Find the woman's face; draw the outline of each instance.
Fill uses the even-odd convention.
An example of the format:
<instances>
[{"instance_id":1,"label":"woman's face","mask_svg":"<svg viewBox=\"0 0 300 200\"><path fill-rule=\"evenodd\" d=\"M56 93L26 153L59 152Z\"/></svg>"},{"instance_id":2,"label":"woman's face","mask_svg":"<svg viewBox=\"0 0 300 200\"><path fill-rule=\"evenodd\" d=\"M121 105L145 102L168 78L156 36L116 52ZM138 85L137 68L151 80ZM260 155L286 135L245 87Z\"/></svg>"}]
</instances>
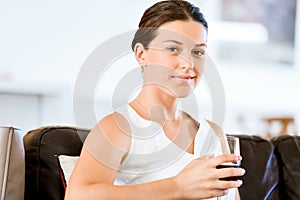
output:
<instances>
[{"instance_id":1,"label":"woman's face","mask_svg":"<svg viewBox=\"0 0 300 200\"><path fill-rule=\"evenodd\" d=\"M151 86L155 89L173 96L180 98L188 96L198 84L200 77L200 73L204 64L204 57L207 45L206 46L207 32L201 23L189 20L190 21L175 21L164 24L158 29L158 34L144 51L142 55L144 59L144 83Z\"/></svg>"}]
</instances>

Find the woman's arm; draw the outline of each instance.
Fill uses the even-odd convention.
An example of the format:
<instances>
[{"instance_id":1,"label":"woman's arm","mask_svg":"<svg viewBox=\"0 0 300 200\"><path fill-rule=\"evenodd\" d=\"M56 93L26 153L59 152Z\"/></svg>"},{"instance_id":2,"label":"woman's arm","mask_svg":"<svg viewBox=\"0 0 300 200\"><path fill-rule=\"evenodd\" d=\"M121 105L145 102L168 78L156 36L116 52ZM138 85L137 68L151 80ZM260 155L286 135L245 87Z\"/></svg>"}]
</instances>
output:
<instances>
[{"instance_id":1,"label":"woman's arm","mask_svg":"<svg viewBox=\"0 0 300 200\"><path fill-rule=\"evenodd\" d=\"M99 122L89 135L90 137L82 150L81 155L73 172L67 187L65 200L88 199L128 199L132 200L136 199L140 200L155 199L192 199L207 198L225 195L228 188L237 188L240 184L236 181L219 181L219 177L238 176L243 174L242 170L238 168L216 169L216 166L224 162L237 161L236 157L232 155L225 155L203 159L195 159L176 176L169 178L142 184L123 186L117 186L113 185L115 179L121 162L125 158L130 146L130 137L128 124L124 123L125 119L117 120L118 123L115 122L116 116L108 116ZM92 146L88 145L92 141ZM94 154L96 150L98 155Z\"/></svg>"},{"instance_id":2,"label":"woman's arm","mask_svg":"<svg viewBox=\"0 0 300 200\"><path fill-rule=\"evenodd\" d=\"M196 159L193 161L180 173L177 176L152 182L142 184L126 186L114 186L111 178L112 174L115 174L114 170L108 168L104 166L96 160L92 161L95 158L85 155L87 150L83 150L83 154L86 159L84 162L89 160L90 158L92 162L83 163L86 168L76 169L75 173L81 173L73 176L68 187L65 199L69 199L73 200L80 199L88 199L92 200L103 199L123 199L138 200L143 199L147 200L158 199L193 199L208 198L225 195L228 188L239 187L238 181L218 181L218 177L224 177L243 174L244 173L235 168L218 170L213 167L214 163L221 163L224 161L235 160L235 156L229 155L224 155L213 158L205 159ZM84 167L79 162L79 168ZM111 181L107 181L109 178Z\"/></svg>"},{"instance_id":3,"label":"woman's arm","mask_svg":"<svg viewBox=\"0 0 300 200\"><path fill-rule=\"evenodd\" d=\"M112 199L112 200L119 199L131 199L129 200L138 199L176 199L175 197L180 195L175 194L180 190L177 190L175 182L171 178L160 181L143 184L127 186L117 186L113 185L114 179L116 175L116 170L104 165L90 155L88 151L84 148L82 152L80 160L78 160L78 164L76 167L67 187L65 199L68 200L77 200L87 199L91 200Z\"/></svg>"},{"instance_id":4,"label":"woman's arm","mask_svg":"<svg viewBox=\"0 0 300 200\"><path fill-rule=\"evenodd\" d=\"M121 162L124 160L129 150L131 142L130 133L130 128L126 119L119 114L112 114L101 120L93 129L86 139L79 159L76 165L68 184L65 197L66 200L87 199L91 200L96 199L149 199L176 199L178 189L172 178L138 185L124 186L117 186L113 185L115 179Z\"/></svg>"}]
</instances>

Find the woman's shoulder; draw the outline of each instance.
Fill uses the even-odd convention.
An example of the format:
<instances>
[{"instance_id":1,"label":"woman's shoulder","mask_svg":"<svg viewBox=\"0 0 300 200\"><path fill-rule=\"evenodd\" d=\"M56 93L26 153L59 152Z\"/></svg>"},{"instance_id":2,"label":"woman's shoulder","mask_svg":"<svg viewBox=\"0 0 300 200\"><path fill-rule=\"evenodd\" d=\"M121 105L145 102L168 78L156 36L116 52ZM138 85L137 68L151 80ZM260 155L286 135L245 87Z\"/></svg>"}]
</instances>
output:
<instances>
[{"instance_id":1,"label":"woman's shoulder","mask_svg":"<svg viewBox=\"0 0 300 200\"><path fill-rule=\"evenodd\" d=\"M128 121L128 119L124 114L123 110L126 109L126 106L123 106L123 107L116 109L112 112L108 114L99 120L97 124L99 126L108 133L116 131L116 132L120 132L129 133L130 131L130 127ZM112 129L113 131L111 131Z\"/></svg>"},{"instance_id":2,"label":"woman's shoulder","mask_svg":"<svg viewBox=\"0 0 300 200\"><path fill-rule=\"evenodd\" d=\"M117 112L113 112L113 113L107 115L98 121L98 122L94 128L93 131L97 131L104 135L112 144L124 149L124 148L128 150L130 145L131 137L131 132L129 124L126 118L121 114Z\"/></svg>"},{"instance_id":3,"label":"woman's shoulder","mask_svg":"<svg viewBox=\"0 0 300 200\"><path fill-rule=\"evenodd\" d=\"M105 116L101 119L99 120L98 125L100 125L102 127L106 127L120 129L120 131L127 131L129 127L129 124L126 118L121 114L117 112L113 112Z\"/></svg>"}]
</instances>

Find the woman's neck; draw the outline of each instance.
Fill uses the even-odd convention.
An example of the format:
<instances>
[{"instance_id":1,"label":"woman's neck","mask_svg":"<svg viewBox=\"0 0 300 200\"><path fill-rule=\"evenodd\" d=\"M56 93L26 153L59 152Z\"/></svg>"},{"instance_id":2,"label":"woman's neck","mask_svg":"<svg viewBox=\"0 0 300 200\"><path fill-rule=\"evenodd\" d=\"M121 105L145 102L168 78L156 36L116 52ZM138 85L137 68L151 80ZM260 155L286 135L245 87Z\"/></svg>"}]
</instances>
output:
<instances>
[{"instance_id":1,"label":"woman's neck","mask_svg":"<svg viewBox=\"0 0 300 200\"><path fill-rule=\"evenodd\" d=\"M130 104L141 116L149 120L158 121L156 120L175 121L181 118L181 117L178 110L178 104L177 99L169 96L157 95L153 94L149 95L149 93L143 93L141 92Z\"/></svg>"}]
</instances>

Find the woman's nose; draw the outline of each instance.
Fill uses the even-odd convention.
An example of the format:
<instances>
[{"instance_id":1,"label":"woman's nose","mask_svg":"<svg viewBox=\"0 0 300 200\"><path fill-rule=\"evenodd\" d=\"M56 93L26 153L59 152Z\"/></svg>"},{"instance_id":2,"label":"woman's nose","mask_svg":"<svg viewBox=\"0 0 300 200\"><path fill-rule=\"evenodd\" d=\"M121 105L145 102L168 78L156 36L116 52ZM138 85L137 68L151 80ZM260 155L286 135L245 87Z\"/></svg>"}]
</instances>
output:
<instances>
[{"instance_id":1,"label":"woman's nose","mask_svg":"<svg viewBox=\"0 0 300 200\"><path fill-rule=\"evenodd\" d=\"M180 59L180 67L186 69L190 70L194 68L194 64L191 58L185 57L187 56L182 56Z\"/></svg>"}]
</instances>

